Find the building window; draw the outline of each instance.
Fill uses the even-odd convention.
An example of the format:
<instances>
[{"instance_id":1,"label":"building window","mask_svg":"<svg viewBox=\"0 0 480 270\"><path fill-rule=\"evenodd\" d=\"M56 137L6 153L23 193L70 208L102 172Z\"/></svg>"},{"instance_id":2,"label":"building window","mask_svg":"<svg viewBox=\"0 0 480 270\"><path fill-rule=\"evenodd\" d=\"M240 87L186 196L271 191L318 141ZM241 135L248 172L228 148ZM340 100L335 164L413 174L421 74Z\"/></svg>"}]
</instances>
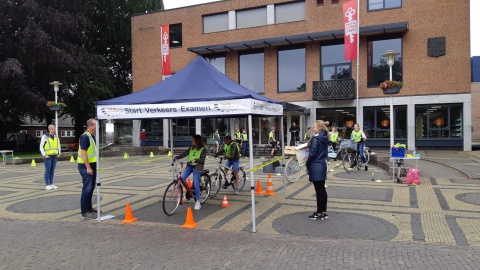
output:
<instances>
[{"instance_id":1,"label":"building window","mask_svg":"<svg viewBox=\"0 0 480 270\"><path fill-rule=\"evenodd\" d=\"M62 131L61 132L61 137L75 137L75 135L74 131L64 130Z\"/></svg>"},{"instance_id":2,"label":"building window","mask_svg":"<svg viewBox=\"0 0 480 270\"><path fill-rule=\"evenodd\" d=\"M375 139L384 138L390 138L390 125L391 121L390 114L390 110L389 106L384 106L382 107L364 107L364 123L363 130L367 136L367 138L377 138ZM395 139L407 139L407 106L394 106L394 116L395 122L394 126L395 132Z\"/></svg>"},{"instance_id":3,"label":"building window","mask_svg":"<svg viewBox=\"0 0 480 270\"><path fill-rule=\"evenodd\" d=\"M228 13L220 13L222 14L208 15L203 17L203 27L204 33L208 33L226 31L229 29L228 26Z\"/></svg>"},{"instance_id":4,"label":"building window","mask_svg":"<svg viewBox=\"0 0 480 270\"><path fill-rule=\"evenodd\" d=\"M350 139L351 132L353 131L354 125L356 121L356 108L353 107L349 108L339 108L317 109L317 114L316 118L320 120L329 121L329 128L336 127L339 133L339 137L342 138Z\"/></svg>"},{"instance_id":5,"label":"building window","mask_svg":"<svg viewBox=\"0 0 480 270\"><path fill-rule=\"evenodd\" d=\"M225 54L211 54L209 55L204 55L203 57L213 66L222 73L225 74L226 74L225 61Z\"/></svg>"},{"instance_id":6,"label":"building window","mask_svg":"<svg viewBox=\"0 0 480 270\"><path fill-rule=\"evenodd\" d=\"M280 47L278 50L278 92L301 92L306 91L306 54L305 45L298 46Z\"/></svg>"},{"instance_id":7,"label":"building window","mask_svg":"<svg viewBox=\"0 0 480 270\"><path fill-rule=\"evenodd\" d=\"M398 8L402 7L402 0L368 0L368 10L371 11L382 10L387 9Z\"/></svg>"},{"instance_id":8,"label":"building window","mask_svg":"<svg viewBox=\"0 0 480 270\"><path fill-rule=\"evenodd\" d=\"M300 1L302 2L296 2L284 4L275 5L275 24L290 22L298 21L302 21L305 20L305 16L306 12L305 7L305 1Z\"/></svg>"},{"instance_id":9,"label":"building window","mask_svg":"<svg viewBox=\"0 0 480 270\"><path fill-rule=\"evenodd\" d=\"M328 80L351 79L351 61L344 59L344 44L338 44L336 45L329 45L321 47L321 80Z\"/></svg>"},{"instance_id":10,"label":"building window","mask_svg":"<svg viewBox=\"0 0 480 270\"><path fill-rule=\"evenodd\" d=\"M402 81L403 76L402 71L402 38L397 36L392 37L372 38L367 41L367 51L368 55L367 62L367 69L368 87L373 87L378 88L380 83L390 78L390 69L387 63L387 58L381 55L385 53L389 50L393 50L401 54L395 57L395 62L392 69L392 76L393 80L398 80Z\"/></svg>"},{"instance_id":11,"label":"building window","mask_svg":"<svg viewBox=\"0 0 480 270\"><path fill-rule=\"evenodd\" d=\"M237 11L236 12L236 23L237 29L249 28L250 27L262 26L267 25L267 8L265 7L261 7L263 8L259 8Z\"/></svg>"},{"instance_id":12,"label":"building window","mask_svg":"<svg viewBox=\"0 0 480 270\"><path fill-rule=\"evenodd\" d=\"M171 24L169 25L170 35L170 48L173 48L182 47L182 24Z\"/></svg>"},{"instance_id":13,"label":"building window","mask_svg":"<svg viewBox=\"0 0 480 270\"><path fill-rule=\"evenodd\" d=\"M332 4L339 4L339 0L332 0Z\"/></svg>"},{"instance_id":14,"label":"building window","mask_svg":"<svg viewBox=\"0 0 480 270\"><path fill-rule=\"evenodd\" d=\"M256 50L244 52L239 53L239 79L241 85L245 87L254 92L263 94L265 92L264 87L264 53L263 49L261 50Z\"/></svg>"},{"instance_id":15,"label":"building window","mask_svg":"<svg viewBox=\"0 0 480 270\"><path fill-rule=\"evenodd\" d=\"M463 121L462 112L463 108L462 104L434 104L432 105L419 105L415 106L415 135L416 139L431 138L463 138Z\"/></svg>"},{"instance_id":16,"label":"building window","mask_svg":"<svg viewBox=\"0 0 480 270\"><path fill-rule=\"evenodd\" d=\"M47 131L40 130L36 130L36 137L41 137L46 134L47 134Z\"/></svg>"},{"instance_id":17,"label":"building window","mask_svg":"<svg viewBox=\"0 0 480 270\"><path fill-rule=\"evenodd\" d=\"M317 0L316 2L318 7L319 6L324 5L324 0Z\"/></svg>"}]
</instances>

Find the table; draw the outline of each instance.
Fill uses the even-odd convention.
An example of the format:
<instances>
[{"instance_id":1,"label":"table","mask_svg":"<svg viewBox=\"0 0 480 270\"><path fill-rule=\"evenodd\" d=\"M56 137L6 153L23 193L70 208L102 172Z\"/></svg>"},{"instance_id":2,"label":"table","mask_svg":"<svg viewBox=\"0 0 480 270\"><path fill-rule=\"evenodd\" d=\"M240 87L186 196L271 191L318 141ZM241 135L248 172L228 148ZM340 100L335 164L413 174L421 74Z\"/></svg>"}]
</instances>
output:
<instances>
[{"instance_id":1,"label":"table","mask_svg":"<svg viewBox=\"0 0 480 270\"><path fill-rule=\"evenodd\" d=\"M415 167L418 168L418 159L419 161L420 157L415 157L411 156L413 157L405 157L401 158L393 157L390 158L390 162L392 162L392 178L395 183L395 166L396 160L402 160L400 159L407 160L415 160Z\"/></svg>"},{"instance_id":2,"label":"table","mask_svg":"<svg viewBox=\"0 0 480 270\"><path fill-rule=\"evenodd\" d=\"M14 159L13 152L15 151L11 150L0 150L0 152L2 155L3 164L4 166L6 165L7 155L11 154L13 165L14 163Z\"/></svg>"}]
</instances>

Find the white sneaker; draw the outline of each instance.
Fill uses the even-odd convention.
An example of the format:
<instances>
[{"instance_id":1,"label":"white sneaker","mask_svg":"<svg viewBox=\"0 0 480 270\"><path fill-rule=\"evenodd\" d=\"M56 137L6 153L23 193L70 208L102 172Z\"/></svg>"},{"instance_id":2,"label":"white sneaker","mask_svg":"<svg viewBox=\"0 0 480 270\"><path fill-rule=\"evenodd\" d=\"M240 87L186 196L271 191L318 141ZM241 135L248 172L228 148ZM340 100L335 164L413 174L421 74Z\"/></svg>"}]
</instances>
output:
<instances>
[{"instance_id":1,"label":"white sneaker","mask_svg":"<svg viewBox=\"0 0 480 270\"><path fill-rule=\"evenodd\" d=\"M194 206L194 210L200 210L201 208L201 206L200 201L196 201Z\"/></svg>"},{"instance_id":2,"label":"white sneaker","mask_svg":"<svg viewBox=\"0 0 480 270\"><path fill-rule=\"evenodd\" d=\"M54 189L58 189L58 186L56 186L52 184L51 187Z\"/></svg>"},{"instance_id":3,"label":"white sneaker","mask_svg":"<svg viewBox=\"0 0 480 270\"><path fill-rule=\"evenodd\" d=\"M237 188L235 191L236 196L237 195L239 195L239 190Z\"/></svg>"},{"instance_id":4,"label":"white sneaker","mask_svg":"<svg viewBox=\"0 0 480 270\"><path fill-rule=\"evenodd\" d=\"M51 190L54 188L50 185L47 185L46 188L46 190Z\"/></svg>"}]
</instances>

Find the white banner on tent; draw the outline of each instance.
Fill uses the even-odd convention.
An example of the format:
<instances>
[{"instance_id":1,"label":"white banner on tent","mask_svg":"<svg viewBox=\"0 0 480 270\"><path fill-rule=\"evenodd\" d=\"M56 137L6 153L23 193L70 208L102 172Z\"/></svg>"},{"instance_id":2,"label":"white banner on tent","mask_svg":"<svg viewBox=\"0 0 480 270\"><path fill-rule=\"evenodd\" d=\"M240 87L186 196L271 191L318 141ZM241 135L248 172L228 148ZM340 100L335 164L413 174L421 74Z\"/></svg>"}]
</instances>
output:
<instances>
[{"instance_id":1,"label":"white banner on tent","mask_svg":"<svg viewBox=\"0 0 480 270\"><path fill-rule=\"evenodd\" d=\"M242 115L240 114L278 115L282 115L283 111L282 105L267 102L254 99L237 99L233 100L209 101L178 103L154 104L122 105L97 105L97 119L131 119L154 118L198 117L213 116Z\"/></svg>"}]
</instances>

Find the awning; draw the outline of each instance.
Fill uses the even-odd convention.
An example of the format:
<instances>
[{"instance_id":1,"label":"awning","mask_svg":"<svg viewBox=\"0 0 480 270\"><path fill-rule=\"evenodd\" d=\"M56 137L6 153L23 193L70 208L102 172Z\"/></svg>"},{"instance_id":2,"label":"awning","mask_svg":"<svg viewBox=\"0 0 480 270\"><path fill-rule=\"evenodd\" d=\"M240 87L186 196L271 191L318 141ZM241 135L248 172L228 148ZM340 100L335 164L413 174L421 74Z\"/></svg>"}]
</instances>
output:
<instances>
[{"instance_id":1,"label":"awning","mask_svg":"<svg viewBox=\"0 0 480 270\"><path fill-rule=\"evenodd\" d=\"M309 33L287 36L253 40L237 42L201 46L188 48L189 51L199 54L212 53L258 48L263 48L265 47L307 42L310 41L343 39L344 35L344 29L334 30L319 32ZM399 22L395 23L360 27L360 35L377 35L404 32L408 30L408 22Z\"/></svg>"},{"instance_id":2,"label":"awning","mask_svg":"<svg viewBox=\"0 0 480 270\"><path fill-rule=\"evenodd\" d=\"M283 110L285 112L298 115L309 115L310 113L310 109L307 108L302 106L297 105L292 103L286 102L282 102Z\"/></svg>"}]
</instances>

